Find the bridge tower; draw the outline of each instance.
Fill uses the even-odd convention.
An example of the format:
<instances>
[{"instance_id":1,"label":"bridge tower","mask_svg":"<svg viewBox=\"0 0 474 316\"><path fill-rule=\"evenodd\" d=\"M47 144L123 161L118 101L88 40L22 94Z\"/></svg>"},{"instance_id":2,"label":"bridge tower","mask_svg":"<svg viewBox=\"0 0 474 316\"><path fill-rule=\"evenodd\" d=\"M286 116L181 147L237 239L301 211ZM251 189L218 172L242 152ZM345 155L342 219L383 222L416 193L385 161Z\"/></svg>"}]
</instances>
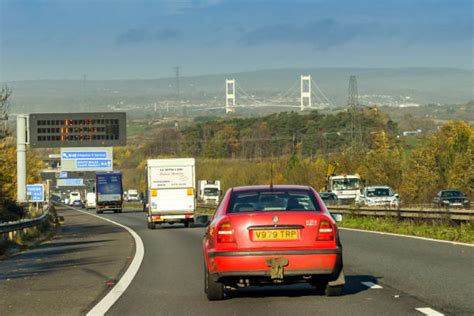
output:
<instances>
[{"instance_id":1,"label":"bridge tower","mask_svg":"<svg viewBox=\"0 0 474 316\"><path fill-rule=\"evenodd\" d=\"M236 93L235 86L235 79L226 79L226 113L231 113L235 112L235 91Z\"/></svg>"},{"instance_id":2,"label":"bridge tower","mask_svg":"<svg viewBox=\"0 0 474 316\"><path fill-rule=\"evenodd\" d=\"M301 75L300 84L300 99L301 111L304 111L305 108L311 108L312 105L311 100L311 94L312 96L311 87L311 75Z\"/></svg>"}]
</instances>

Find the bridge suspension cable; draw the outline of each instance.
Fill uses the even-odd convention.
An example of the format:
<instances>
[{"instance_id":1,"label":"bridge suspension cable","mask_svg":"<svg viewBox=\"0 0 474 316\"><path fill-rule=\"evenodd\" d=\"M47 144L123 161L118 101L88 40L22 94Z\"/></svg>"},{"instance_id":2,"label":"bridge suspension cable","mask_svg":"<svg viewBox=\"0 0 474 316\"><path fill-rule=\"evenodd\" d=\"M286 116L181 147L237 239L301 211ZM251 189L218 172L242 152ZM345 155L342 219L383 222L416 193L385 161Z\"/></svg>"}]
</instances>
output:
<instances>
[{"instance_id":1,"label":"bridge suspension cable","mask_svg":"<svg viewBox=\"0 0 474 316\"><path fill-rule=\"evenodd\" d=\"M314 85L316 89L321 95L324 99L327 104L329 104L330 107L334 107L334 105L331 101L323 92L319 87L314 80L312 80L312 84Z\"/></svg>"}]
</instances>

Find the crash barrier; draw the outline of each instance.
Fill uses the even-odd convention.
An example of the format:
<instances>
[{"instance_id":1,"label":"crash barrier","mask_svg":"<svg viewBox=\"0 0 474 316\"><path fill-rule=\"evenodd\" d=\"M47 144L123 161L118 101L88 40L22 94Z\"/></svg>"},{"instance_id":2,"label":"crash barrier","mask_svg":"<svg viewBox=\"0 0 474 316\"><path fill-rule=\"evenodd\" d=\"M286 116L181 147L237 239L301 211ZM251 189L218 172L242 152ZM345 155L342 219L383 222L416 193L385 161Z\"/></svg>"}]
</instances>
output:
<instances>
[{"instance_id":1,"label":"crash barrier","mask_svg":"<svg viewBox=\"0 0 474 316\"><path fill-rule=\"evenodd\" d=\"M470 221L474 220L474 209L437 208L413 208L407 207L402 209L400 208L385 208L363 207L359 207L338 205L336 206L329 206L328 209L331 213L345 214L357 216L372 216L404 218L436 219L443 219L461 221Z\"/></svg>"},{"instance_id":2,"label":"crash barrier","mask_svg":"<svg viewBox=\"0 0 474 316\"><path fill-rule=\"evenodd\" d=\"M44 208L44 210L42 215L36 218L30 219L22 219L18 221L12 222L0 223L0 233L2 236L2 240L6 241L7 240L14 240L17 234L22 232L26 232L27 229L41 225L46 222L50 220L50 216L53 215L55 218L55 213L50 207Z\"/></svg>"}]
</instances>

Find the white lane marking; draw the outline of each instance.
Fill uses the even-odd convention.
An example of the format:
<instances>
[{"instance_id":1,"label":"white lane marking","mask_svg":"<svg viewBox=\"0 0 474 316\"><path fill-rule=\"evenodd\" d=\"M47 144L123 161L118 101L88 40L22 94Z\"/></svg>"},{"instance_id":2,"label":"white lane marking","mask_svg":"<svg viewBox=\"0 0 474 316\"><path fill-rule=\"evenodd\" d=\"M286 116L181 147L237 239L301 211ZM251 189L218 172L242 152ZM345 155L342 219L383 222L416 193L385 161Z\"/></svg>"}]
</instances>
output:
<instances>
[{"instance_id":1,"label":"white lane marking","mask_svg":"<svg viewBox=\"0 0 474 316\"><path fill-rule=\"evenodd\" d=\"M144 248L142 240L136 232L130 228L126 226L106 218L67 206L70 208L79 212L102 219L125 229L131 234L135 241L136 249L134 257L130 265L117 284L107 293L105 297L90 310L86 315L89 316L103 315L107 312L126 290L137 273L144 257Z\"/></svg>"},{"instance_id":2,"label":"white lane marking","mask_svg":"<svg viewBox=\"0 0 474 316\"><path fill-rule=\"evenodd\" d=\"M432 309L428 307L424 307L422 308L416 308L416 310L426 315L431 316L444 316L444 314L440 313L435 310Z\"/></svg>"},{"instance_id":3,"label":"white lane marking","mask_svg":"<svg viewBox=\"0 0 474 316\"><path fill-rule=\"evenodd\" d=\"M393 233L374 231L358 229L341 227L338 227L338 229L343 230L354 231L361 232L378 234L385 235L408 238L417 239L428 241L432 241L437 242L446 243L454 245L466 246L470 247L474 247L474 244L450 241L435 239L423 237L413 236L409 235L405 235Z\"/></svg>"},{"instance_id":4,"label":"white lane marking","mask_svg":"<svg viewBox=\"0 0 474 316\"><path fill-rule=\"evenodd\" d=\"M368 287L372 289L382 289L383 287L377 284L370 282L361 282L361 284L366 285L364 286Z\"/></svg>"}]
</instances>

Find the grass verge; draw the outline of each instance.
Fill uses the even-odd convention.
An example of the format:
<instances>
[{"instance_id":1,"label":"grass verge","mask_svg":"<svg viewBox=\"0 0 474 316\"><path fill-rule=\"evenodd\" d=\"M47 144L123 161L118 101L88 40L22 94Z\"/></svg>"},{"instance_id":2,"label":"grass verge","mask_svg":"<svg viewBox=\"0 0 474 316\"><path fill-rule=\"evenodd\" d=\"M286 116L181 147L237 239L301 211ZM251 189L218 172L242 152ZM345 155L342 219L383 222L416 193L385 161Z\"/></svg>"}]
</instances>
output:
<instances>
[{"instance_id":1,"label":"grass verge","mask_svg":"<svg viewBox=\"0 0 474 316\"><path fill-rule=\"evenodd\" d=\"M353 228L374 231L394 233L422 237L444 240L469 243L474 244L474 222L464 222L460 223L447 220L419 220L407 219L399 220L395 218L377 217L369 217L359 216L343 215L343 221L338 224L339 227L346 228Z\"/></svg>"},{"instance_id":2,"label":"grass verge","mask_svg":"<svg viewBox=\"0 0 474 316\"><path fill-rule=\"evenodd\" d=\"M0 235L0 260L20 251L23 251L33 247L53 237L56 233L58 226L57 214L54 208L51 208L49 219L36 226L19 230L14 233L12 239L4 240Z\"/></svg>"}]
</instances>

